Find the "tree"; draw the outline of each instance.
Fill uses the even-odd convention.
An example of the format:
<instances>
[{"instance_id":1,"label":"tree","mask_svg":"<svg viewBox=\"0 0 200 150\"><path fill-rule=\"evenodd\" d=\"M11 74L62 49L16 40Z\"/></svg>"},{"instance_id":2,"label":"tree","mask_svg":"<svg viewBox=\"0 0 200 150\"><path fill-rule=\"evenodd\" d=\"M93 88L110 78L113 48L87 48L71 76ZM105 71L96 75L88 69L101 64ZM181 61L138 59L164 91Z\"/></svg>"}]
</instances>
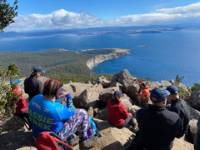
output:
<instances>
[{"instance_id":1,"label":"tree","mask_svg":"<svg viewBox=\"0 0 200 150\"><path fill-rule=\"evenodd\" d=\"M182 82L184 78L184 76L176 75L175 82L176 85L179 85L181 82L182 84Z\"/></svg>"},{"instance_id":2,"label":"tree","mask_svg":"<svg viewBox=\"0 0 200 150\"><path fill-rule=\"evenodd\" d=\"M18 0L14 0L13 6L10 5L7 1L8 0L0 0L0 31L3 31L4 29L5 28L10 24L14 22L14 19L17 15L18 4Z\"/></svg>"}]
</instances>

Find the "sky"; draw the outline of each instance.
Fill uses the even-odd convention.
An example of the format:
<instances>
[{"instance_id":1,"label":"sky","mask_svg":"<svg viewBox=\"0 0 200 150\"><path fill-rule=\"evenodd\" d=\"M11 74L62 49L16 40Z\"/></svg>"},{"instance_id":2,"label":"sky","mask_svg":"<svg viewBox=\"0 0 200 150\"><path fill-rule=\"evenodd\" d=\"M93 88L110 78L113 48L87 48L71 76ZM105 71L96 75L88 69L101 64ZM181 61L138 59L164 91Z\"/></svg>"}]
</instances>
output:
<instances>
[{"instance_id":1,"label":"sky","mask_svg":"<svg viewBox=\"0 0 200 150\"><path fill-rule=\"evenodd\" d=\"M134 25L138 26L143 25L148 25L177 23L196 20L200 20L200 0L19 0L19 9L18 11L19 15L15 19L15 23L11 24L6 30L9 31L17 31L40 30L58 29L75 28L93 27L100 26L115 26ZM14 0L9 0L10 4Z\"/></svg>"}]
</instances>

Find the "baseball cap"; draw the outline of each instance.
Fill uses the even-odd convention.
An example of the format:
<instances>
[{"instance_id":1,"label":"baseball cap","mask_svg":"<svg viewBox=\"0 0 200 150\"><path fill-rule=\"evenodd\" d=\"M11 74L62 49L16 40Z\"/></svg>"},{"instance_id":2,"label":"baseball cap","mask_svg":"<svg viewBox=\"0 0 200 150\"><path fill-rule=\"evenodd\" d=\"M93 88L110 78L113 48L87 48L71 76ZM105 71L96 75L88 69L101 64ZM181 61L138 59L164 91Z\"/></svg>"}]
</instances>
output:
<instances>
[{"instance_id":1,"label":"baseball cap","mask_svg":"<svg viewBox=\"0 0 200 150\"><path fill-rule=\"evenodd\" d=\"M34 66L32 70L34 71L32 72L38 72L45 73L45 70L40 66Z\"/></svg>"},{"instance_id":2,"label":"baseball cap","mask_svg":"<svg viewBox=\"0 0 200 150\"><path fill-rule=\"evenodd\" d=\"M178 90L179 91L177 87L175 86L169 86L165 89L167 90L171 93L169 94L178 94Z\"/></svg>"},{"instance_id":3,"label":"baseball cap","mask_svg":"<svg viewBox=\"0 0 200 150\"><path fill-rule=\"evenodd\" d=\"M165 90L167 89L160 88L156 88L152 90L151 93L151 99L153 97L154 98L153 102L160 102L165 101L168 96L170 95L169 91Z\"/></svg>"},{"instance_id":4,"label":"baseball cap","mask_svg":"<svg viewBox=\"0 0 200 150\"><path fill-rule=\"evenodd\" d=\"M114 93L114 97L122 97L123 95L121 91L115 91Z\"/></svg>"}]
</instances>

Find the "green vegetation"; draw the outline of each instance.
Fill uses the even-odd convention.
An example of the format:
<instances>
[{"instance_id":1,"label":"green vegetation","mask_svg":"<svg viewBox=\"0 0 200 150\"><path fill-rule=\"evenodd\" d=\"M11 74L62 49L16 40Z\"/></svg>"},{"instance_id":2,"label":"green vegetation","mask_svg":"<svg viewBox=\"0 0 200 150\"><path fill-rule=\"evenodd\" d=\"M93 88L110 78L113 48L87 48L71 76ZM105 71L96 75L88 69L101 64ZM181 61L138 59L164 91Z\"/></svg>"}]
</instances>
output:
<instances>
[{"instance_id":1,"label":"green vegetation","mask_svg":"<svg viewBox=\"0 0 200 150\"><path fill-rule=\"evenodd\" d=\"M7 1L8 0L0 0L0 31L4 31L2 30L10 24L14 22L14 17L18 16L17 15L18 4L18 0L15 0L13 6L10 5Z\"/></svg>"},{"instance_id":2,"label":"green vegetation","mask_svg":"<svg viewBox=\"0 0 200 150\"><path fill-rule=\"evenodd\" d=\"M6 114L6 115L10 115L13 111L13 110L15 103L13 100L13 96L11 92L11 87L9 83L8 85L8 81L14 77L18 74L18 69L15 64L14 66L13 64L11 65L6 68L5 68L1 66L0 69L0 118Z\"/></svg>"},{"instance_id":3,"label":"green vegetation","mask_svg":"<svg viewBox=\"0 0 200 150\"><path fill-rule=\"evenodd\" d=\"M0 64L1 64L5 67L11 64L15 64L19 67L20 71L20 76L22 77L30 75L32 67L35 66L39 65L43 67L47 70L47 75L51 77L56 78L64 82L73 81L87 82L87 81L95 79L100 76L90 71L86 64L87 60L90 58L100 54L110 53L113 52L113 49L104 49L89 51L80 52L68 51L52 49L52 50L43 51L37 52L4 52L0 53Z\"/></svg>"},{"instance_id":4,"label":"green vegetation","mask_svg":"<svg viewBox=\"0 0 200 150\"><path fill-rule=\"evenodd\" d=\"M200 91L200 84L199 83L195 83L191 88L192 93L193 92Z\"/></svg>"}]
</instances>

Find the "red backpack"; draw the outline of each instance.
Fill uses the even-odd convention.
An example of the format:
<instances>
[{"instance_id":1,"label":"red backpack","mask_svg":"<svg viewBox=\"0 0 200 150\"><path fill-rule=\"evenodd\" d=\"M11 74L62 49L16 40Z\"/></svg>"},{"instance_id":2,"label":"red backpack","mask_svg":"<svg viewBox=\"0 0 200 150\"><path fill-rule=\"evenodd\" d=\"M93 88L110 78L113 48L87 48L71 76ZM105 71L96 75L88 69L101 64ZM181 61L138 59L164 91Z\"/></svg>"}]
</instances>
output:
<instances>
[{"instance_id":1,"label":"red backpack","mask_svg":"<svg viewBox=\"0 0 200 150\"><path fill-rule=\"evenodd\" d=\"M36 141L36 146L38 150L73 150L73 148L66 143L61 140L56 134L52 132L45 131L41 133L39 133L41 134L37 137L35 143Z\"/></svg>"}]
</instances>

